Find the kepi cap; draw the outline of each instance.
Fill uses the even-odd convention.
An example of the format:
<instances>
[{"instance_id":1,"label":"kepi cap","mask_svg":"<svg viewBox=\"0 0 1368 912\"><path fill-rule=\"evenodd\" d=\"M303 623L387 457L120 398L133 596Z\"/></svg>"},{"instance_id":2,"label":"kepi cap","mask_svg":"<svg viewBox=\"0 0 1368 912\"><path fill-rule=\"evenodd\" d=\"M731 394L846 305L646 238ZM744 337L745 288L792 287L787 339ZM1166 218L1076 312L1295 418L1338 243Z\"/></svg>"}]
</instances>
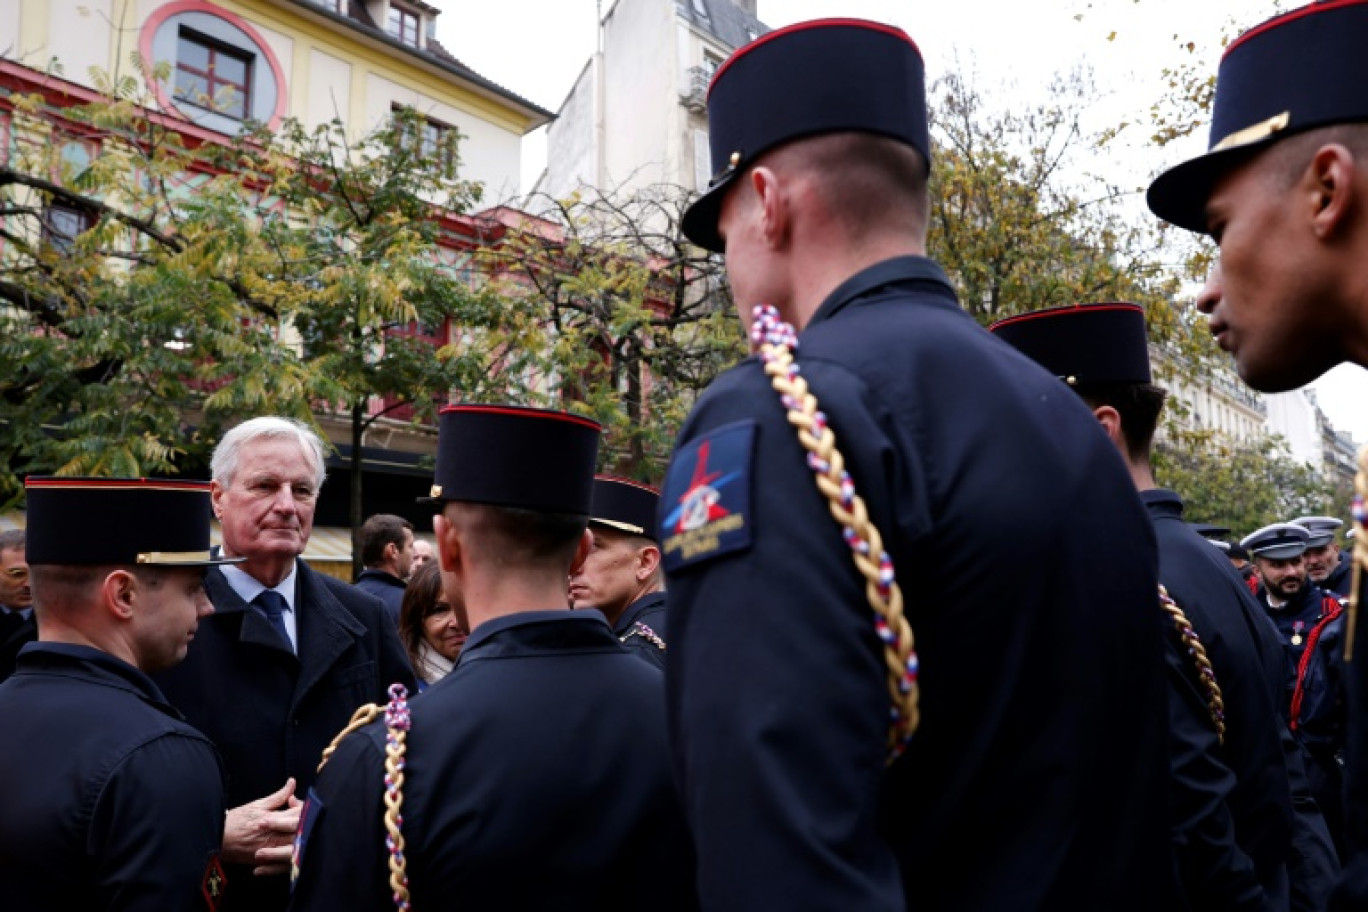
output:
<instances>
[{"instance_id":1,"label":"kepi cap","mask_svg":"<svg viewBox=\"0 0 1368 912\"><path fill-rule=\"evenodd\" d=\"M1207 232L1206 206L1218 179L1251 154L1295 133L1335 124L1368 120L1368 94L1361 89L1368 81L1368 0L1321 0L1272 18L1246 31L1226 48L1218 70L1208 152L1165 171L1151 184L1146 197L1152 213L1182 228L1201 233Z\"/></svg>"},{"instance_id":2,"label":"kepi cap","mask_svg":"<svg viewBox=\"0 0 1368 912\"><path fill-rule=\"evenodd\" d=\"M893 26L857 19L827 19L802 22L766 34L741 47L717 69L708 91L709 139L713 177L706 192L686 210L680 227L693 243L717 253L724 249L717 225L723 199L732 182L763 154L789 141L835 132L863 132L886 136L916 148L929 164L930 150L923 61L919 49L904 31Z\"/></svg>"},{"instance_id":3,"label":"kepi cap","mask_svg":"<svg viewBox=\"0 0 1368 912\"><path fill-rule=\"evenodd\" d=\"M1127 303L1098 303L1055 307L1029 312L1000 320L990 326L990 331L1072 386L1151 383L1151 377L1144 312L1138 305Z\"/></svg>"},{"instance_id":4,"label":"kepi cap","mask_svg":"<svg viewBox=\"0 0 1368 912\"><path fill-rule=\"evenodd\" d=\"M601 426L597 421L570 413L508 405L456 405L443 408L439 415L439 438L434 480L429 497L420 500L433 504L456 501L520 508L539 512L588 515Z\"/></svg>"},{"instance_id":5,"label":"kepi cap","mask_svg":"<svg viewBox=\"0 0 1368 912\"><path fill-rule=\"evenodd\" d=\"M1292 523L1275 523L1257 530L1241 540L1240 544L1251 556L1273 559L1287 559L1302 555L1306 551L1309 534L1305 527Z\"/></svg>"},{"instance_id":6,"label":"kepi cap","mask_svg":"<svg viewBox=\"0 0 1368 912\"><path fill-rule=\"evenodd\" d=\"M589 514L589 524L599 524L635 535L657 540L656 519L660 496L658 490L642 483L610 475L599 475L594 478L591 510Z\"/></svg>"},{"instance_id":7,"label":"kepi cap","mask_svg":"<svg viewBox=\"0 0 1368 912\"><path fill-rule=\"evenodd\" d=\"M209 482L143 478L32 477L26 479L26 561L34 565L69 565L207 566L242 562L243 558L210 557L211 488Z\"/></svg>"}]
</instances>

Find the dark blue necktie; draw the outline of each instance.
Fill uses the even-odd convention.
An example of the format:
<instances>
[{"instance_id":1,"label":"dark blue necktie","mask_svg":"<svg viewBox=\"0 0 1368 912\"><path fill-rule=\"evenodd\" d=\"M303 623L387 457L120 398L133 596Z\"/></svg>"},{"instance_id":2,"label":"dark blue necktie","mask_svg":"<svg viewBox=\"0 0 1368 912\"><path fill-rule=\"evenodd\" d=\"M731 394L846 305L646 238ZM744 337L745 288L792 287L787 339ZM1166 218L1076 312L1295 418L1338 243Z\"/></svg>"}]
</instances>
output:
<instances>
[{"instance_id":1,"label":"dark blue necktie","mask_svg":"<svg viewBox=\"0 0 1368 912\"><path fill-rule=\"evenodd\" d=\"M254 605L262 611L268 620L281 637L283 644L293 652L293 646L284 621L283 614L288 608L287 602L282 595L272 589L265 589L253 601Z\"/></svg>"}]
</instances>

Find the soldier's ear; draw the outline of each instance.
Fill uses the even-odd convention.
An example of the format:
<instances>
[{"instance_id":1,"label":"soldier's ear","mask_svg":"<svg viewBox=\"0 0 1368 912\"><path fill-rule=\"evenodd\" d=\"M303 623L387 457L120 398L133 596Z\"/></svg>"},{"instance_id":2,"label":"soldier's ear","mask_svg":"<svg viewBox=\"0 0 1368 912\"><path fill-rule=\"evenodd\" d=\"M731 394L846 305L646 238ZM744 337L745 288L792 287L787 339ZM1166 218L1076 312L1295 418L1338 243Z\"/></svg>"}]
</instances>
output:
<instances>
[{"instance_id":1,"label":"soldier's ear","mask_svg":"<svg viewBox=\"0 0 1368 912\"><path fill-rule=\"evenodd\" d=\"M1094 408L1093 412L1104 432L1125 457L1127 453L1127 447L1123 432L1121 419L1119 413L1114 407L1104 405Z\"/></svg>"},{"instance_id":2,"label":"soldier's ear","mask_svg":"<svg viewBox=\"0 0 1368 912\"><path fill-rule=\"evenodd\" d=\"M1308 192L1312 204L1311 227L1317 238L1324 241L1346 230L1351 221L1350 215L1356 206L1363 206L1364 200L1355 200L1356 194L1361 196L1365 188L1360 185L1364 177L1363 170L1357 166L1353 152L1340 143L1331 143L1319 148L1312 158L1303 177L1303 185Z\"/></svg>"},{"instance_id":3,"label":"soldier's ear","mask_svg":"<svg viewBox=\"0 0 1368 912\"><path fill-rule=\"evenodd\" d=\"M651 578L659 568L661 559L661 551L654 545L647 545L638 549L636 576L639 582L643 582Z\"/></svg>"},{"instance_id":4,"label":"soldier's ear","mask_svg":"<svg viewBox=\"0 0 1368 912\"><path fill-rule=\"evenodd\" d=\"M789 230L789 201L786 186L774 171L765 167L755 167L750 173L750 180L756 195L760 209L761 227L766 244L772 249L779 249L786 241Z\"/></svg>"},{"instance_id":5,"label":"soldier's ear","mask_svg":"<svg viewBox=\"0 0 1368 912\"><path fill-rule=\"evenodd\" d=\"M437 557L441 569L448 572L457 569L461 549L458 535L454 526L444 513L440 513L433 516L434 537L436 541Z\"/></svg>"},{"instance_id":6,"label":"soldier's ear","mask_svg":"<svg viewBox=\"0 0 1368 912\"><path fill-rule=\"evenodd\" d=\"M138 582L134 574L125 569L115 569L108 573L101 583L101 592L103 605L111 614L120 620L129 620L133 616Z\"/></svg>"}]
</instances>

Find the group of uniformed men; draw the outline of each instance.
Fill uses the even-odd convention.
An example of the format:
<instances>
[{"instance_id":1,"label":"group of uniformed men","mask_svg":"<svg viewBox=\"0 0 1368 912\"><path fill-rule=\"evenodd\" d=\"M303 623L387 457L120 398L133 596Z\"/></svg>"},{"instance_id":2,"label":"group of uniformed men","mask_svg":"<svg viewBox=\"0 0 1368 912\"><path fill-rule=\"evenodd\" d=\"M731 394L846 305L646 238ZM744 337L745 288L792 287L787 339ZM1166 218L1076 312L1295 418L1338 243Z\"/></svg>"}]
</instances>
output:
<instances>
[{"instance_id":1,"label":"group of uniformed men","mask_svg":"<svg viewBox=\"0 0 1368 912\"><path fill-rule=\"evenodd\" d=\"M28 550L40 634L0 693L8 744L0 753L0 891L5 908L138 908L887 909L1368 909L1368 657L1353 629L1357 582L1348 565L1349 608L1307 583L1300 555L1327 531L1316 517L1260 530L1243 542L1259 570L1254 592L1184 518L1180 497L1155 485L1148 457L1165 393L1151 382L1142 309L1123 303L1080 304L1021 315L982 330L959 307L947 276L925 256L930 155L921 52L899 28L856 20L821 20L771 32L739 50L717 71L708 97L715 180L684 218L689 239L726 256L732 288L757 354L708 389L684 426L662 490L594 476L599 426L569 413L479 404L444 409L430 503L446 598L464 605L472 631L452 672L412 700L413 678L380 601L313 572L300 559L323 474L321 443L306 429L274 417L245 422L215 450L212 482L30 478ZM1324 0L1256 26L1227 48L1217 80L1210 152L1163 174L1149 190L1152 210L1221 244L1221 266L1198 301L1250 385L1270 391L1305 382L1341 359L1368 364L1368 54L1368 0ZM1348 699L1327 755L1320 702ZM222 551L208 549L210 508L224 525Z\"/></svg>"}]
</instances>

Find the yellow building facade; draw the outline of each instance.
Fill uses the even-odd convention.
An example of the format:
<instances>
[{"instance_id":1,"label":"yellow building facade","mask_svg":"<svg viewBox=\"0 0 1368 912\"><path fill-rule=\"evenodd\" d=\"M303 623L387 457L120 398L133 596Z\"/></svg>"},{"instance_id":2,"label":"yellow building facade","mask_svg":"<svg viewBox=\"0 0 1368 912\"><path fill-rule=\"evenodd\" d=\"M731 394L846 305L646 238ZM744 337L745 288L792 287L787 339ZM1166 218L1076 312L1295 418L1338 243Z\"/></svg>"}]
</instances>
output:
<instances>
[{"instance_id":1,"label":"yellow building facade","mask_svg":"<svg viewBox=\"0 0 1368 912\"><path fill-rule=\"evenodd\" d=\"M454 129L462 135L460 177L483 184L487 202L510 200L518 193L521 137L550 120L551 114L465 67L433 38L437 8L415 0L0 0L0 77L8 83L34 81L93 88L95 72L133 74L148 84L151 106L208 132L231 136L248 117L273 126L292 116L310 128L339 118L355 138L374 130L398 107L414 108L425 118L431 133ZM151 79L151 64L162 64L170 75L164 80Z\"/></svg>"}]
</instances>

